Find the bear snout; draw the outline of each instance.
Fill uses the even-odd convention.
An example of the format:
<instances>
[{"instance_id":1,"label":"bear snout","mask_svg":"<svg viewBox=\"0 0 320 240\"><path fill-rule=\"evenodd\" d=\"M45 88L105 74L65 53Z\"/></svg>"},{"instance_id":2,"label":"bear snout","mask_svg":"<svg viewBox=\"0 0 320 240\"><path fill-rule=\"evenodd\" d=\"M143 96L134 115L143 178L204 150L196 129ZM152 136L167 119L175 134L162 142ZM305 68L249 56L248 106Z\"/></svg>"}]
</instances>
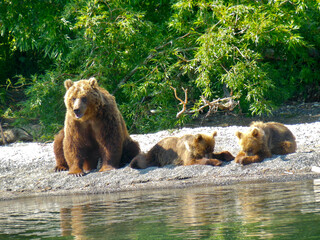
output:
<instances>
[{"instance_id":1,"label":"bear snout","mask_svg":"<svg viewBox=\"0 0 320 240\"><path fill-rule=\"evenodd\" d=\"M246 156L252 156L257 155L251 151L244 152L246 153Z\"/></svg>"},{"instance_id":2,"label":"bear snout","mask_svg":"<svg viewBox=\"0 0 320 240\"><path fill-rule=\"evenodd\" d=\"M75 109L73 110L76 117L77 119L78 117L78 119L82 117L83 115L81 112L80 108Z\"/></svg>"}]
</instances>

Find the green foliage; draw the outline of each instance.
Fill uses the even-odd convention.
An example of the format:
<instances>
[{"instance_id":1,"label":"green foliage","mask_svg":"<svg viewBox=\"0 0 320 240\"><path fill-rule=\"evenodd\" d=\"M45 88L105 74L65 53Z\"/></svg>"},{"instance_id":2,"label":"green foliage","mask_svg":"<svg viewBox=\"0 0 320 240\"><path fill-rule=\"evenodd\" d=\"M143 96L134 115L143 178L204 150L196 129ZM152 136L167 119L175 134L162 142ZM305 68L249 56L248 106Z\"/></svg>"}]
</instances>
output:
<instances>
[{"instance_id":1,"label":"green foliage","mask_svg":"<svg viewBox=\"0 0 320 240\"><path fill-rule=\"evenodd\" d=\"M302 87L297 84L289 84L289 78L295 78L294 82L300 81L293 74L288 75L288 69L284 71L277 68L287 67L292 62L301 73L307 73L305 69L305 61L301 61L301 65L297 64L298 59L305 58L311 44L307 42L299 29L307 22L311 23L313 27L320 26L316 22L315 14L318 10L316 4L299 1L291 3L284 1L271 2L267 4L251 1L232 1L199 1L178 1L174 6L177 12L173 16L170 26L180 32L184 33L188 32L197 37L198 47L193 59L184 68L186 72L190 71L198 73L193 81L197 87L201 89L202 94L207 97L216 97L215 94L221 94L221 83L225 83L235 96L240 99L241 105L245 111L249 110L253 114L260 114L271 111L272 107L275 103L281 103L291 97ZM308 77L311 82L317 82L309 71ZM309 59L313 65L316 59Z\"/></svg>"},{"instance_id":2,"label":"green foliage","mask_svg":"<svg viewBox=\"0 0 320 240\"><path fill-rule=\"evenodd\" d=\"M64 101L63 103L64 89L63 80L61 76L54 75L56 73L47 72L46 74L38 76L32 76L32 83L26 88L25 93L29 100L21 102L21 107L20 114L23 116L27 116L32 119L36 119L41 115L40 122L43 126L48 126L50 129L50 131L56 131L63 126L63 122L59 122L64 116L64 111L60 110L64 109Z\"/></svg>"},{"instance_id":3,"label":"green foliage","mask_svg":"<svg viewBox=\"0 0 320 240\"><path fill-rule=\"evenodd\" d=\"M101 85L114 94L131 132L148 132L183 125L188 119L187 115L178 120L174 117L180 109L179 102L175 99L170 86L176 87L179 96L181 87L188 88L189 107L196 110L200 103L200 95L205 96L209 100L224 96L226 90L239 100L243 111L252 114L270 113L272 108L288 100L319 100L320 25L319 2L303 0L259 1L212 0L208 1L180 0L144 1L140 0L120 1L81 0L77 1L64 0L52 1L5 0L0 2L0 67L5 70L0 73L0 101L3 105L2 114L9 108L21 119L38 119L45 129L44 136L49 139L63 124L65 108L63 102L64 89L63 81L69 78L76 80L95 76ZM7 101L18 91L23 98L16 102Z\"/></svg>"}]
</instances>

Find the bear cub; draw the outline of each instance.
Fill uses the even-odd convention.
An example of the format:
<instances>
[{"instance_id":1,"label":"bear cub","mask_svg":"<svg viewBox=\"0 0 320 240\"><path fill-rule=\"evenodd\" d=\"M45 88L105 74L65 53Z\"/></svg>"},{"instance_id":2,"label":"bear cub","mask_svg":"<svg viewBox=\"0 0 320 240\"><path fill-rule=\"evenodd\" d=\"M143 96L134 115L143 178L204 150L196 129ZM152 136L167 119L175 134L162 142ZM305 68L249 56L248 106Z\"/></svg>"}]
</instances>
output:
<instances>
[{"instance_id":1,"label":"bear cub","mask_svg":"<svg viewBox=\"0 0 320 240\"><path fill-rule=\"evenodd\" d=\"M219 166L223 163L219 160L230 161L235 158L227 151L216 154L213 153L215 145L215 137L217 133L214 131L212 135L198 134L194 135L188 134L181 137L168 137L161 140L146 153L142 153L137 156L131 161L130 166L137 169L142 169L154 166L158 167L162 167L166 165L172 164L177 165L192 165L196 164L205 165Z\"/></svg>"},{"instance_id":2,"label":"bear cub","mask_svg":"<svg viewBox=\"0 0 320 240\"><path fill-rule=\"evenodd\" d=\"M257 122L252 122L249 130L246 134L238 131L237 130L236 135L239 139L239 143L241 150L235 158L235 162L245 165L252 163L261 162L265 158L271 157L272 154L281 155L287 154L295 152L297 147L294 136L290 130L281 123L274 122L270 122L264 123L259 121Z\"/></svg>"}]
</instances>

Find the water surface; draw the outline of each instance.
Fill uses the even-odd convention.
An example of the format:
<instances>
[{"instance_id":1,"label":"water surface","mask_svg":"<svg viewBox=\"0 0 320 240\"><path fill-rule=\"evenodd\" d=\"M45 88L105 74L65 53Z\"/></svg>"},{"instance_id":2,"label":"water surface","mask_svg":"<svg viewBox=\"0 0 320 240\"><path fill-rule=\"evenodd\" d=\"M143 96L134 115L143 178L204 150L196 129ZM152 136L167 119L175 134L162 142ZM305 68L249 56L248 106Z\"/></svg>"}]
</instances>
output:
<instances>
[{"instance_id":1,"label":"water surface","mask_svg":"<svg viewBox=\"0 0 320 240\"><path fill-rule=\"evenodd\" d=\"M203 187L152 191L142 191L112 194L29 198L0 202L0 239L106 239L320 239L320 180L309 181L277 183L238 184L229 186Z\"/></svg>"}]
</instances>

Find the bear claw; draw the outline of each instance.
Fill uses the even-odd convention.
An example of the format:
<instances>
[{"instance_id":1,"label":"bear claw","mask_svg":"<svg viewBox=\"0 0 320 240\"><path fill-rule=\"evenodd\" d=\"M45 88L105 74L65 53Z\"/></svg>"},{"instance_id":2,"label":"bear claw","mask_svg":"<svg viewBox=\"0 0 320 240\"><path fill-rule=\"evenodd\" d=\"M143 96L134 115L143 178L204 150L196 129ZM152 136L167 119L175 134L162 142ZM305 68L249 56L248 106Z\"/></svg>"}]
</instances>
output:
<instances>
[{"instance_id":1,"label":"bear claw","mask_svg":"<svg viewBox=\"0 0 320 240\"><path fill-rule=\"evenodd\" d=\"M56 171L54 172L67 171L68 169L68 168L61 166L56 166L54 170Z\"/></svg>"}]
</instances>

